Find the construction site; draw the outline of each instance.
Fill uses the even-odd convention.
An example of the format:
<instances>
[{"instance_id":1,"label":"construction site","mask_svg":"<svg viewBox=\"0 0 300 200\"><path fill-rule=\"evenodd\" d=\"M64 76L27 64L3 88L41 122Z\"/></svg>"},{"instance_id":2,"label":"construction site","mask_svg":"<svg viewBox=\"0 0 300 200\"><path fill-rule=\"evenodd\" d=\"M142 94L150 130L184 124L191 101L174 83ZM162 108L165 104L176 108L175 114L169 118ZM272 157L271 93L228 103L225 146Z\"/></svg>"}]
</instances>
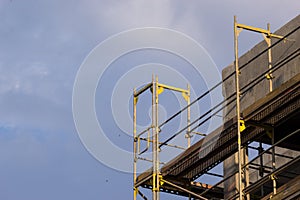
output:
<instances>
[{"instance_id":1,"label":"construction site","mask_svg":"<svg viewBox=\"0 0 300 200\"><path fill-rule=\"evenodd\" d=\"M299 15L273 33L268 23L264 29L241 23L234 17L232 30L234 34L234 59L231 65L222 69L222 81L199 96L195 99L191 99L190 87L179 88L159 82L159 74L153 76L149 83L134 90L133 99L133 148L134 152L133 165L133 199L148 199L157 200L161 199L161 193L168 193L168 199L173 199L177 196L198 200L213 199L237 199L241 200L272 199L300 199L300 193L300 52L300 15ZM161 123L159 121L159 98L164 94L164 90L169 90L181 94L187 105L180 110L174 110L174 114ZM138 102L138 98L148 98L140 96L148 90L151 97L151 126L142 131L137 129L137 111L143 102ZM210 95L218 87L222 87L223 100L212 106L202 113L195 119L191 119L190 113L196 104L201 104L201 100ZM262 41L243 55L239 54L239 40L245 38L238 38L244 31L262 35ZM204 126L214 115L221 115L223 123L218 127L214 127L214 131L207 133L198 132L200 126ZM165 129L172 121L183 115L186 122L184 128L174 132L170 132ZM161 159L160 154L166 149L178 149L180 153L175 155L167 162ZM140 173L139 167L143 161L151 164L151 168ZM180 136L184 136L186 140L186 146L181 146L173 142ZM203 181L212 179L219 180L212 185ZM190 141L197 137L197 141Z\"/></svg>"}]
</instances>

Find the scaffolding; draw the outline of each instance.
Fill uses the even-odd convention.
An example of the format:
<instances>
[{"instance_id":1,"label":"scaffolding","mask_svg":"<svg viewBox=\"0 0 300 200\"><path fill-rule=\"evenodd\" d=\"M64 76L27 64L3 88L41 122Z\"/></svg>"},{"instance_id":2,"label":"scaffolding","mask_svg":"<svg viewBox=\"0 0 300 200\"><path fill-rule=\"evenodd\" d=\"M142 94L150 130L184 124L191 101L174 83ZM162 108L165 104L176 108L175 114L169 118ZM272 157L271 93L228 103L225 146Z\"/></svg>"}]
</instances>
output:
<instances>
[{"instance_id":1,"label":"scaffolding","mask_svg":"<svg viewBox=\"0 0 300 200\"><path fill-rule=\"evenodd\" d=\"M140 187L152 189L152 200L160 200L159 192L165 192L177 195L185 196L191 199L257 199L280 196L286 182L296 182L300 180L300 147L297 142L300 138L300 126L298 125L300 117L300 73L274 90L273 85L273 73L295 60L300 54L299 46L276 63L272 64L272 48L283 42L296 40L288 39L299 30L299 26L283 36L271 33L269 23L266 30L238 23L234 16L234 42L235 60L234 64L235 70L227 76L219 83L205 92L193 101L190 101L190 88L184 89L174 87L159 83L157 77L152 76L152 82L133 92L133 108L134 164L133 168L134 172L134 200L140 197L147 199L146 195L141 192ZM191 122L190 110L193 105L234 76L235 80L235 92ZM267 44L267 48L239 67L238 42L238 36L242 30L246 30L261 33ZM187 103L185 107L160 124L158 120L158 97L165 89L180 92ZM137 134L137 106L138 98L147 90L152 91L152 125ZM220 127L210 133L206 142L206 135L195 131L223 109L233 105L235 106L236 115L227 121ZM266 53L268 61L266 70L241 88L239 78L242 69ZM241 109L241 97L264 80L268 80L269 84L269 94L245 108ZM185 111L187 120L186 126L175 133L170 137L162 142L159 141L159 136L164 126ZM227 176L209 172L216 166L237 152L237 169ZM167 163L160 162L159 155L162 147L170 147L183 150L182 153ZM213 185L197 182L198 178L205 174L221 178L219 182ZM137 170L137 160L152 162L152 168L138 175ZM187 139L187 148L170 143L173 139L184 132ZM224 192L224 185L232 178L237 179L235 183L237 187L233 194ZM204 137L191 146L191 138L194 133ZM248 151L257 151L257 155L249 161L248 156ZM152 155L152 160L140 156L149 151ZM296 184L290 193L300 192L300 186ZM291 155L286 155L281 148L288 148ZM145 149L141 150L141 142L146 142ZM254 181L250 174L259 174ZM271 44L271 38L278 38L275 43ZM270 159L270 163L265 162Z\"/></svg>"},{"instance_id":2,"label":"scaffolding","mask_svg":"<svg viewBox=\"0 0 300 200\"><path fill-rule=\"evenodd\" d=\"M183 89L163 84L158 82L158 77L153 76L151 83L147 84L139 90L134 89L133 96L133 104L134 138L134 196L134 200L136 200L138 194L142 196L145 200L145 196L139 191L136 183L137 177L137 161L140 160L145 161L152 162L152 192L153 200L159 200L160 185L164 182L171 184L166 181L162 179L160 172L160 167L161 163L159 157L160 145L163 145L159 141L159 137L160 127L164 125L162 123L159 127L158 120L158 114L159 96L165 89L181 93L188 106L190 103L190 88L188 84L187 89ZM140 95L144 93L148 88L152 94L152 122L151 126L147 128L143 131L137 134L137 103ZM187 132L185 136L187 139L187 147L190 147L191 143L190 122L190 106L187 109ZM152 160L146 158L141 156L147 152L152 150ZM165 144L167 146L184 150L187 149L177 145ZM140 149L141 141L146 141L146 148L142 150ZM150 143L152 143L152 149L150 149ZM146 133L146 137L144 136Z\"/></svg>"},{"instance_id":3,"label":"scaffolding","mask_svg":"<svg viewBox=\"0 0 300 200\"><path fill-rule=\"evenodd\" d=\"M268 66L269 72L265 75L269 82L269 91L272 92L273 90L273 84L272 79L274 78L272 74L272 63L271 42L271 38L275 38L284 39L284 37L271 33L270 28L270 23L267 24L267 30L238 23L237 22L236 16L234 16L234 40L235 62L235 77L236 87L236 113L237 119L238 151L238 170L239 176L238 180L239 200L243 200L243 195L242 191L243 189L242 180L245 179L245 186L249 186L249 178L247 172L245 168L242 175L242 164L247 164L241 162L246 160L242 158L246 155L242 155L241 138L241 129L243 129L244 123L243 119L241 118L240 99L240 88L239 77L241 73L239 67L238 58L239 60L238 49L238 37L241 31L244 30L260 33L262 34L268 46ZM264 126L265 129L272 134L272 145L274 145L274 131L272 127L268 126ZM272 152L272 156L273 170L275 170L275 150L273 147ZM274 187L273 193L276 194L276 182L275 178L271 178L273 179L273 189ZM249 199L249 195L247 198ZM260 125L255 125L258 126Z\"/></svg>"}]
</instances>

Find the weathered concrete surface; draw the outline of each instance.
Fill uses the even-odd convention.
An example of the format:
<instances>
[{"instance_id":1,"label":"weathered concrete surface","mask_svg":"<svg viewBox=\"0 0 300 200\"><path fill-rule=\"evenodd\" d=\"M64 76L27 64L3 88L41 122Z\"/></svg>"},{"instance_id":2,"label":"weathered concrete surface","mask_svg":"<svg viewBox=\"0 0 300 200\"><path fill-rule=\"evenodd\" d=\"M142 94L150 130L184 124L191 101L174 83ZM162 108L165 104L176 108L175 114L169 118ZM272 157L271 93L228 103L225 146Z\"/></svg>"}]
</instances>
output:
<instances>
[{"instance_id":1,"label":"weathered concrete surface","mask_svg":"<svg viewBox=\"0 0 300 200\"><path fill-rule=\"evenodd\" d=\"M266 71L268 70L268 59L267 52L258 58L241 70L240 79L240 88L244 87L250 83ZM288 40L280 42L279 44L272 49L272 65L274 66L300 47L300 29L288 37ZM300 58L298 57L285 64L279 69L273 73L274 78L273 81L273 90L277 88L300 72ZM265 96L269 93L269 82L266 78L254 87L248 90L245 94L241 96L241 111L243 110ZM239 66L241 66L267 48L267 43L263 40L250 50L239 58ZM300 26L300 15L299 15L275 32L275 34L284 36L296 28ZM224 173L225 177L230 175L233 172L237 170L238 159L237 155L233 155L233 156L224 161ZM225 182L224 186L225 198L226 199L236 192L238 188L237 175ZM235 92L235 77L234 75L223 83L223 95L225 99ZM224 110L224 122L236 116L235 101ZM222 71L223 80L234 71L234 62ZM279 40L272 38L272 44Z\"/></svg>"}]
</instances>

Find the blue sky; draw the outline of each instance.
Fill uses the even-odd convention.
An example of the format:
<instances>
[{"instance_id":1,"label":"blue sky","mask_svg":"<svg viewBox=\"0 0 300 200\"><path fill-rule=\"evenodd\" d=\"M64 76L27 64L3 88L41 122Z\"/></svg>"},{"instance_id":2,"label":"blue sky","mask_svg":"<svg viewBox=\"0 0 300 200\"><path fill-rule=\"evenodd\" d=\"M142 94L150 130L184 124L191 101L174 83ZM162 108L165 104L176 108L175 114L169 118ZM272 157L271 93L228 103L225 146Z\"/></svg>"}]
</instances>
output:
<instances>
[{"instance_id":1,"label":"blue sky","mask_svg":"<svg viewBox=\"0 0 300 200\"><path fill-rule=\"evenodd\" d=\"M159 27L171 29L181 32L193 38L206 49L219 70L231 63L233 59L233 15L237 15L240 23L261 27L266 27L267 22L271 23L271 29L275 30L299 14L300 6L298 0L292 0L284 4L280 0L266 1L240 1L236 0L220 1L179 1L175 0L149 1L131 0L117 1L43 0L38 1L30 0L25 1L17 0L0 0L0 146L0 199L12 200L89 199L132 199L132 174L119 171L111 168L96 160L85 148L79 138L74 124L72 112L72 92L76 74L85 58L93 48L109 37L122 31L134 28L151 27ZM129 55L127 59L121 59L113 65L127 64L127 70L144 63L155 62L169 65L180 62L166 54L148 51ZM111 118L105 120L103 107L110 107L110 98L101 98L101 94L96 94L97 100L98 116L101 124L106 124L106 129L114 135L107 135L117 145L126 144L121 148L130 149L131 138L116 127L110 128ZM241 52L245 52L263 38L259 35L243 33L240 44ZM114 79L112 72L108 71L104 80ZM98 87L112 88L114 83L108 81L110 85ZM195 93L197 94L202 91L194 85ZM193 72L189 71L182 74L187 76ZM109 150L103 148L103 152L109 154ZM193 79L191 83L197 84L197 80Z\"/></svg>"}]
</instances>

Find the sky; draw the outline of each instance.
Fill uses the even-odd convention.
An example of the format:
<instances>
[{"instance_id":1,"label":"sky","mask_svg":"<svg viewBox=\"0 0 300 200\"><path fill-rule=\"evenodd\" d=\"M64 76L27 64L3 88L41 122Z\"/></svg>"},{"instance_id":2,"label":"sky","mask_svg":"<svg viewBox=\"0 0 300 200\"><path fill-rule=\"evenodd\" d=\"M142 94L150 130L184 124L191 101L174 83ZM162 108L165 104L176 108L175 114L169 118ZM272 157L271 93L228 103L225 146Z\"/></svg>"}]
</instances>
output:
<instances>
[{"instance_id":1,"label":"sky","mask_svg":"<svg viewBox=\"0 0 300 200\"><path fill-rule=\"evenodd\" d=\"M99 152L117 161L118 166L100 161L84 143L73 118L72 105L73 88L80 68L99 45L116 34L133 29L148 27L156 27L175 31L188 36L202 46L202 51L219 72L233 61L233 16L237 15L238 22L245 24L264 28L269 21L272 30L276 30L299 14L300 4L298 0L291 0L284 4L280 0L264 1L252 0L202 1L156 0L152 1L134 0L116 0L112 1L96 0L85 1L81 0L26 0L0 0L0 162L0 199L12 200L69 199L75 200L88 199L132 199L132 174L122 168L123 162L131 162L117 155L110 149L100 145L96 146ZM179 64L186 66L190 65L178 57L165 52L152 50L144 50L123 55L108 67L99 81L96 94L96 114L106 136L113 144L127 151L131 151L132 137L115 121L117 116L111 105L122 104L129 113L132 108L131 102L122 99L132 94L132 90L117 90L116 86L124 84L129 73L133 70L144 79L151 81L151 72L145 71L147 66L138 71L137 66L149 63L156 63L164 65L161 69L167 70L173 67L168 75L172 84L181 78L181 83L188 79L194 93L191 97L195 97L208 88L204 77L197 79L192 68L182 69ZM240 44L240 53L245 52L262 39L261 35L243 32ZM164 118L170 115L181 103L170 93L166 93L167 98L161 102L167 104L162 107ZM138 123L144 126L147 122L147 117ZM182 199L167 195L166 199ZM167 107L173 102L177 106ZM124 44L120 43L118 47L122 48ZM213 76L219 79L221 74ZM130 42L135 43L134 37ZM142 82L137 81L137 86ZM162 80L168 80L165 76ZM150 112L148 108L144 112Z\"/></svg>"}]
</instances>

